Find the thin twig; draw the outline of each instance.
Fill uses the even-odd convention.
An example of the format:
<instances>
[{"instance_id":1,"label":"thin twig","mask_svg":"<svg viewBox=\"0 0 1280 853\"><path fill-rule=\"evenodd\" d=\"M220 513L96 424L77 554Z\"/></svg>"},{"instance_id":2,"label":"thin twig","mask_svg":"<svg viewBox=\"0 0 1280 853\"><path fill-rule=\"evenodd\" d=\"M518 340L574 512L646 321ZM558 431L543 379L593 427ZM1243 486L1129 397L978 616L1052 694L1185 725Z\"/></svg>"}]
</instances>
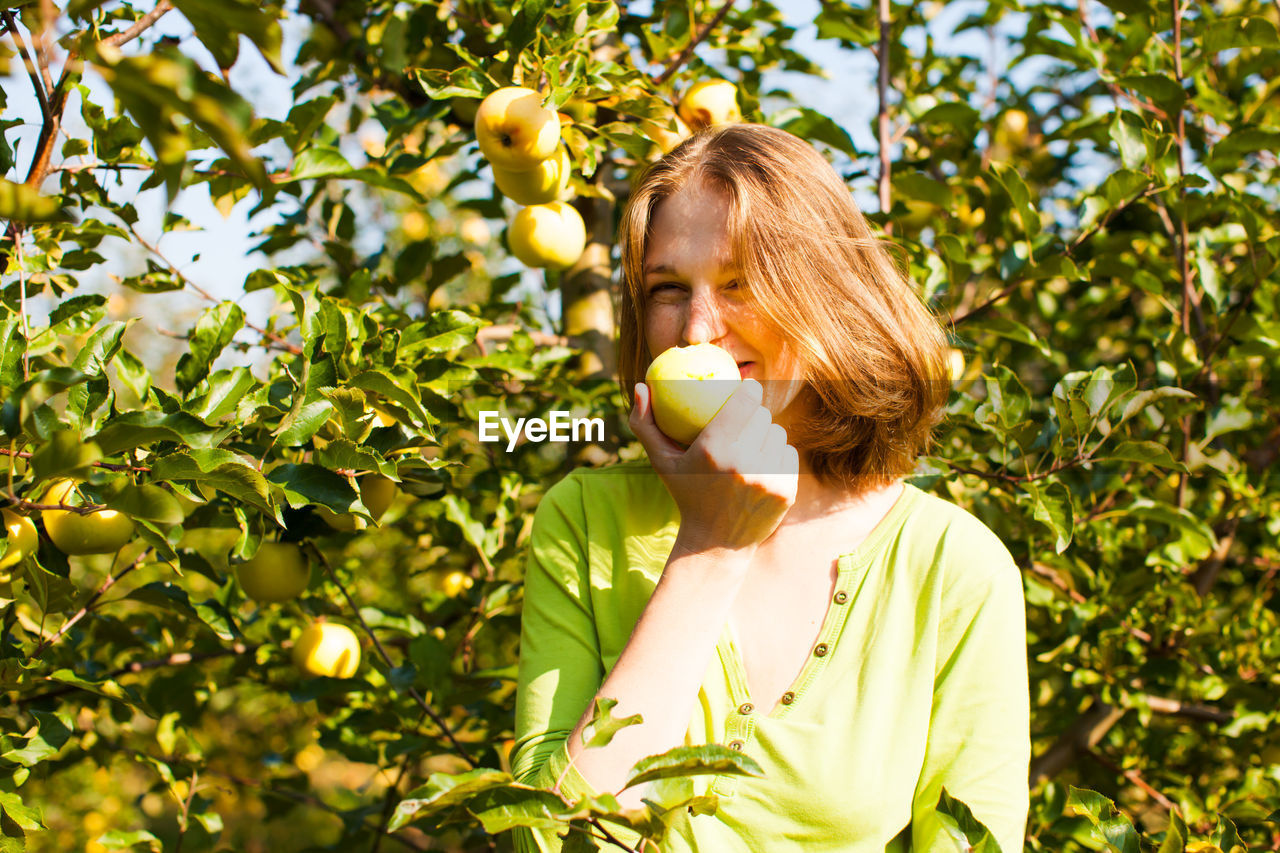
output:
<instances>
[{"instance_id":1,"label":"thin twig","mask_svg":"<svg viewBox=\"0 0 1280 853\"><path fill-rule=\"evenodd\" d=\"M312 546L310 550L322 565L329 577L338 587L346 600L352 613L372 642L387 668L395 668L394 664L374 632L363 616L347 588L338 578L331 564L321 550ZM407 693L432 720L461 757L474 768L480 765L457 739L443 718L431 707L411 684L406 689Z\"/></svg>"},{"instance_id":2,"label":"thin twig","mask_svg":"<svg viewBox=\"0 0 1280 853\"><path fill-rule=\"evenodd\" d=\"M1144 791L1164 808L1171 811L1176 808L1175 804L1157 790L1148 784L1134 768L1125 769L1111 761L1095 749L1090 748L1085 752L1100 764L1119 774Z\"/></svg>"},{"instance_id":3,"label":"thin twig","mask_svg":"<svg viewBox=\"0 0 1280 853\"><path fill-rule=\"evenodd\" d=\"M159 250L158 245L153 245L139 234L133 223L125 222L126 226L135 239L146 249L158 258L183 284L211 303L218 304L219 300L184 274ZM254 324L246 320L244 325L265 339L277 343L282 350L295 355L303 355L303 349L275 333Z\"/></svg>"},{"instance_id":4,"label":"thin twig","mask_svg":"<svg viewBox=\"0 0 1280 853\"><path fill-rule=\"evenodd\" d=\"M76 613L52 636L41 642L31 654L28 660L34 660L40 657L44 651L55 643L62 637L91 610L95 607L107 591L126 575L139 567L142 563L152 552L152 548L146 548L137 558L134 562L116 575L109 575Z\"/></svg>"},{"instance_id":5,"label":"thin twig","mask_svg":"<svg viewBox=\"0 0 1280 853\"><path fill-rule=\"evenodd\" d=\"M716 26L722 22L733 6L734 0L727 0L709 22L700 28L694 37L677 58L665 68L661 74L653 81L656 86L662 85L689 60L698 44L705 40Z\"/></svg>"},{"instance_id":6,"label":"thin twig","mask_svg":"<svg viewBox=\"0 0 1280 853\"><path fill-rule=\"evenodd\" d=\"M28 73L39 103L44 120L48 122L50 115L50 106L49 95L42 81L35 64L28 51L26 44L19 31L12 10L6 10L3 15L8 31L13 37Z\"/></svg>"},{"instance_id":7,"label":"thin twig","mask_svg":"<svg viewBox=\"0 0 1280 853\"><path fill-rule=\"evenodd\" d=\"M878 195L881 213L887 216L891 207L891 193L890 126L888 101L890 48L890 19L889 0L879 0L879 15L878 79L877 83L878 97L878 128L879 160ZM884 225L887 234L892 235L893 223L887 219Z\"/></svg>"},{"instance_id":8,"label":"thin twig","mask_svg":"<svg viewBox=\"0 0 1280 853\"><path fill-rule=\"evenodd\" d=\"M157 22L161 17L174 8L172 0L160 0L155 7L125 31L113 34L102 40L101 44L119 47L132 40Z\"/></svg>"}]
</instances>

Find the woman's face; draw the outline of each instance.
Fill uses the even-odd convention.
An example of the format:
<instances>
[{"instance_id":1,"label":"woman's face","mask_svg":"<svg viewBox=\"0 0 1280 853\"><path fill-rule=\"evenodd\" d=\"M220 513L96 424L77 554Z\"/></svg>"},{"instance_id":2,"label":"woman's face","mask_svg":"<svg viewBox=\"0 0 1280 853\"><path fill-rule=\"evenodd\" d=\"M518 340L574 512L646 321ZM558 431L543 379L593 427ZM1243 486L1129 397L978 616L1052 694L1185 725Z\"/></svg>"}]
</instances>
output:
<instances>
[{"instance_id":1,"label":"woman's face","mask_svg":"<svg viewBox=\"0 0 1280 853\"><path fill-rule=\"evenodd\" d=\"M801 388L800 373L794 353L746 301L733 262L727 224L729 200L720 192L695 182L659 204L654 214L644 263L645 337L650 354L655 357L668 348L710 342L726 350L737 361L741 377L759 380L765 389L764 402L779 423L787 427L785 414Z\"/></svg>"}]
</instances>

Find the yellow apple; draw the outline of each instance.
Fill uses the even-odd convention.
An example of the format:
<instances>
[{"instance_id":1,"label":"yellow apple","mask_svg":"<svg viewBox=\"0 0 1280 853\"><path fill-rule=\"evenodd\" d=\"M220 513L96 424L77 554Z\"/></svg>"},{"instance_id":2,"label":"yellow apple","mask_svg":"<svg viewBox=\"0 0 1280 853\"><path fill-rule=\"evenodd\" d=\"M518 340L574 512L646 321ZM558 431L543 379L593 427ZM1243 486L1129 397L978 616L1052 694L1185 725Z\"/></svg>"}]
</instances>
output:
<instances>
[{"instance_id":1,"label":"yellow apple","mask_svg":"<svg viewBox=\"0 0 1280 853\"><path fill-rule=\"evenodd\" d=\"M691 128L702 128L740 121L742 117L737 101L736 87L727 80L709 79L694 84L684 95L680 102L678 111L681 119Z\"/></svg>"},{"instance_id":2,"label":"yellow apple","mask_svg":"<svg viewBox=\"0 0 1280 853\"><path fill-rule=\"evenodd\" d=\"M646 136L657 144L664 154L668 153L689 136L690 132L685 122L678 116L671 116L674 120L675 130L671 130L671 120L643 120L639 122L639 128Z\"/></svg>"},{"instance_id":3,"label":"yellow apple","mask_svg":"<svg viewBox=\"0 0 1280 853\"><path fill-rule=\"evenodd\" d=\"M520 205L536 205L558 200L567 192L571 166L567 151L562 145L555 155L529 170L515 171L493 166L494 179L499 191Z\"/></svg>"},{"instance_id":4,"label":"yellow apple","mask_svg":"<svg viewBox=\"0 0 1280 853\"><path fill-rule=\"evenodd\" d=\"M41 516L50 539L57 548L67 555L84 555L116 552L134 537L134 524L128 516L115 510L99 510L86 514L60 510L44 510ZM67 504L74 488L74 482L70 480L61 480L54 483L44 494L42 502L46 504Z\"/></svg>"},{"instance_id":5,"label":"yellow apple","mask_svg":"<svg viewBox=\"0 0 1280 853\"><path fill-rule=\"evenodd\" d=\"M398 490L395 482L379 475L371 475L361 478L360 489L361 501L375 521L379 520L394 501ZM316 513L333 529L346 532L352 532L365 529L368 524L365 518L349 513L337 513L322 505L315 508Z\"/></svg>"},{"instance_id":6,"label":"yellow apple","mask_svg":"<svg viewBox=\"0 0 1280 853\"><path fill-rule=\"evenodd\" d=\"M475 121L476 137L483 154L494 166L515 171L532 169L540 163L554 155L560 140L560 121L556 111L543 106L543 98L538 92L522 87L505 87L494 92L484 99L477 111Z\"/></svg>"},{"instance_id":7,"label":"yellow apple","mask_svg":"<svg viewBox=\"0 0 1280 853\"><path fill-rule=\"evenodd\" d=\"M341 624L317 621L303 630L294 645L292 655L295 664L309 675L339 678L350 678L358 669L361 658L361 648L358 638L350 628Z\"/></svg>"},{"instance_id":8,"label":"yellow apple","mask_svg":"<svg viewBox=\"0 0 1280 853\"><path fill-rule=\"evenodd\" d=\"M963 378L965 370L965 360L963 352L956 348L950 348L948 352L948 367L949 377L952 382L958 381Z\"/></svg>"},{"instance_id":9,"label":"yellow apple","mask_svg":"<svg viewBox=\"0 0 1280 853\"><path fill-rule=\"evenodd\" d=\"M711 421L734 391L741 380L737 363L729 353L713 344L703 343L690 346L669 348L652 361L646 373L645 382L651 393L651 403L655 421L664 434L685 445L691 444L706 425Z\"/></svg>"},{"instance_id":10,"label":"yellow apple","mask_svg":"<svg viewBox=\"0 0 1280 853\"><path fill-rule=\"evenodd\" d=\"M0 583L9 581L11 577L10 569L36 550L38 543L38 533L31 520L8 509L0 511L6 531L7 547L0 559Z\"/></svg>"},{"instance_id":11,"label":"yellow apple","mask_svg":"<svg viewBox=\"0 0 1280 853\"><path fill-rule=\"evenodd\" d=\"M388 478L370 473L361 479L360 490L361 500L375 521L380 520L393 503L398 493L398 488L395 482Z\"/></svg>"},{"instance_id":12,"label":"yellow apple","mask_svg":"<svg viewBox=\"0 0 1280 853\"><path fill-rule=\"evenodd\" d=\"M441 588L448 597L456 597L466 590L472 588L474 584L474 578L461 571L453 571L444 577L441 583Z\"/></svg>"},{"instance_id":13,"label":"yellow apple","mask_svg":"<svg viewBox=\"0 0 1280 853\"><path fill-rule=\"evenodd\" d=\"M299 545L291 542L263 542L253 557L237 566L236 571L241 587L246 596L258 602L282 602L295 598L309 585L311 573L309 564Z\"/></svg>"},{"instance_id":14,"label":"yellow apple","mask_svg":"<svg viewBox=\"0 0 1280 853\"><path fill-rule=\"evenodd\" d=\"M517 258L528 266L536 268L567 268L577 261L584 251L586 240L585 224L576 209L563 201L554 201L546 204L524 207L516 215L508 231L509 248Z\"/></svg>"}]
</instances>

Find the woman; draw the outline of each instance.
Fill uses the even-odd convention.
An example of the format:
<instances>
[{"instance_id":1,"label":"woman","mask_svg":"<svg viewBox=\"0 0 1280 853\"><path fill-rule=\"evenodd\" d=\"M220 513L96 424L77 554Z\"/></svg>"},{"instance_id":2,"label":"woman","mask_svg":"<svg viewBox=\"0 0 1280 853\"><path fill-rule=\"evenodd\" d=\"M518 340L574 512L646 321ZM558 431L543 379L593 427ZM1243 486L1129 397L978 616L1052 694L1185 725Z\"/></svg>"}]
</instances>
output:
<instances>
[{"instance_id":1,"label":"woman","mask_svg":"<svg viewBox=\"0 0 1280 853\"><path fill-rule=\"evenodd\" d=\"M934 814L941 788L967 803L1008 851L1021 849L1028 804L1029 714L1021 579L1003 544L973 516L904 482L940 415L946 396L943 333L859 213L845 184L810 145L778 129L733 124L693 136L644 174L622 219L621 375L634 392L630 423L650 461L575 472L548 492L535 517L524 609L513 770L521 781L558 789L569 798L621 789L634 762L676 746L717 742L742 751L760 764L764 777L696 777L693 790L718 797L714 814L677 813L662 849L684 851L925 851L954 849ZM654 356L671 346L713 342L735 357L745 381L688 449L665 437L654 423L643 372ZM607 746L584 750L581 736L597 697L615 698L614 717L642 714L643 723L620 730ZM553 833L520 832L521 849L559 849ZM644 790L628 789L619 796L624 807L637 807Z\"/></svg>"}]
</instances>

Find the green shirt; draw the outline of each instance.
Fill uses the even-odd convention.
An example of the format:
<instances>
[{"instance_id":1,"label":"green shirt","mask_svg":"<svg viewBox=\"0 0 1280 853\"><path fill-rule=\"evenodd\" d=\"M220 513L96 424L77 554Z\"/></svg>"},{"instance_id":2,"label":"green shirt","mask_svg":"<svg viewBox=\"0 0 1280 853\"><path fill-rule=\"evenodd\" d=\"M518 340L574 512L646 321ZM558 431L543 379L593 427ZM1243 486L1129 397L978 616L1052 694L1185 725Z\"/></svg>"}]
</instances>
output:
<instances>
[{"instance_id":1,"label":"green shirt","mask_svg":"<svg viewBox=\"0 0 1280 853\"><path fill-rule=\"evenodd\" d=\"M859 547L838 557L837 586L813 652L774 712L766 712L779 697L760 697L761 710L749 706L744 669L727 622L703 682L684 743L737 744L762 767L765 777L695 776L695 792L718 796L715 814L679 813L662 849L708 853L955 850L934 815L943 785L991 829L1006 852L1021 851L1028 809L1029 713L1024 605L1020 574L1003 544L982 522L958 507L907 484L900 498ZM568 766L567 738L619 656L656 585L677 534L679 514L663 483L647 464L635 463L575 472L547 492L534 519L523 612L513 771L522 782L551 788ZM551 831L516 830L517 850L559 850L559 842ZM561 781L567 798L596 793L573 766ZM637 836L620 829L613 834L634 845Z\"/></svg>"}]
</instances>

